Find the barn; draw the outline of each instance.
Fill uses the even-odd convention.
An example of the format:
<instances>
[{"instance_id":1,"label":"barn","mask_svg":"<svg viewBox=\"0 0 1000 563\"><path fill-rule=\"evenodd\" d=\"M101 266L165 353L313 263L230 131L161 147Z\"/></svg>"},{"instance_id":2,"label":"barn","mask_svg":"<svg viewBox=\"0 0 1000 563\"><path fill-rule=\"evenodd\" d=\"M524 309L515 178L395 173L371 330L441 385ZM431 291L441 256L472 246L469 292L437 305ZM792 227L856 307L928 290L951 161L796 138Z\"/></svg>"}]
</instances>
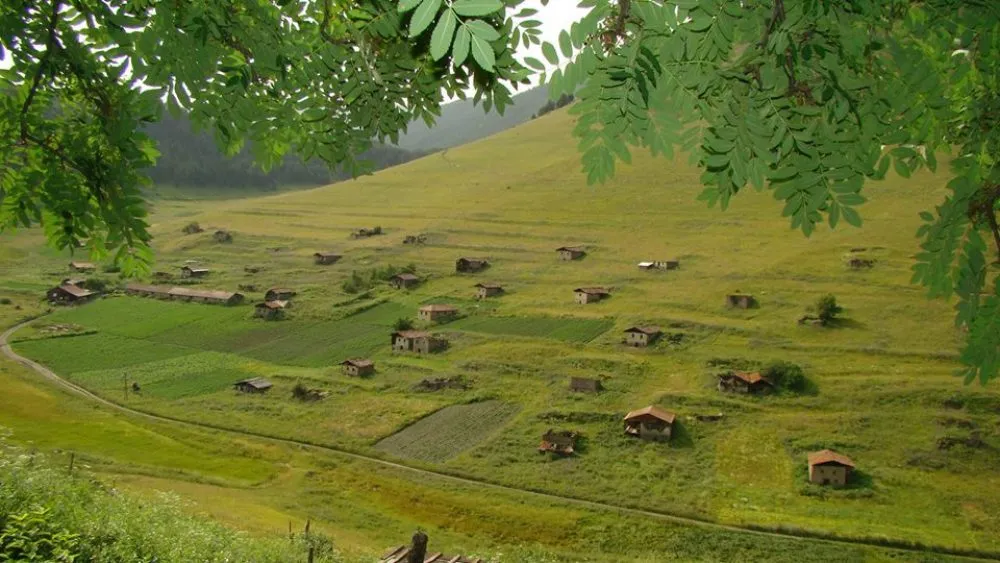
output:
<instances>
[{"instance_id":1,"label":"barn","mask_svg":"<svg viewBox=\"0 0 1000 563\"><path fill-rule=\"evenodd\" d=\"M410 273L403 273L393 276L389 281L390 285L396 289L408 289L417 286L420 281L419 277Z\"/></svg>"},{"instance_id":2,"label":"barn","mask_svg":"<svg viewBox=\"0 0 1000 563\"><path fill-rule=\"evenodd\" d=\"M843 486L847 484L855 467L854 462L847 456L828 449L810 453L807 456L809 476L809 481L816 484L825 485Z\"/></svg>"},{"instance_id":3,"label":"barn","mask_svg":"<svg viewBox=\"0 0 1000 563\"><path fill-rule=\"evenodd\" d=\"M47 299L50 303L67 305L84 303L96 297L97 293L85 289L76 285L64 283L49 290L46 295Z\"/></svg>"},{"instance_id":4,"label":"barn","mask_svg":"<svg viewBox=\"0 0 1000 563\"><path fill-rule=\"evenodd\" d=\"M287 301L298 294L293 290L288 288L274 287L267 290L265 294L265 301Z\"/></svg>"},{"instance_id":5,"label":"barn","mask_svg":"<svg viewBox=\"0 0 1000 563\"><path fill-rule=\"evenodd\" d=\"M341 255L336 253L330 252L317 252L313 254L314 259L314 263L318 265L328 265L333 264L339 261L342 257Z\"/></svg>"},{"instance_id":6,"label":"barn","mask_svg":"<svg viewBox=\"0 0 1000 563\"><path fill-rule=\"evenodd\" d=\"M727 307L732 308L750 309L757 307L758 303L754 296L747 294L731 294L726 296L726 303Z\"/></svg>"},{"instance_id":7,"label":"barn","mask_svg":"<svg viewBox=\"0 0 1000 563\"><path fill-rule=\"evenodd\" d=\"M718 376L718 390L724 392L731 392L747 394L754 394L767 393L773 391L774 387L772 382L765 378L758 372L732 371Z\"/></svg>"},{"instance_id":8,"label":"barn","mask_svg":"<svg viewBox=\"0 0 1000 563\"><path fill-rule=\"evenodd\" d=\"M391 336L391 342L394 352L400 352L431 353L442 350L445 346L446 342L433 336L430 332L408 330L394 332Z\"/></svg>"},{"instance_id":9,"label":"barn","mask_svg":"<svg viewBox=\"0 0 1000 563\"><path fill-rule=\"evenodd\" d=\"M645 347L655 342L662 334L662 329L657 326L634 326L629 328L624 331L625 335L625 343L630 346L641 347Z\"/></svg>"},{"instance_id":10,"label":"barn","mask_svg":"<svg viewBox=\"0 0 1000 563\"><path fill-rule=\"evenodd\" d=\"M670 440L676 415L655 405L629 412L624 419L624 430L627 435L649 440Z\"/></svg>"},{"instance_id":11,"label":"barn","mask_svg":"<svg viewBox=\"0 0 1000 563\"><path fill-rule=\"evenodd\" d=\"M489 260L482 258L476 258L462 257L456 260L456 273L475 273L484 270L490 266Z\"/></svg>"},{"instance_id":12,"label":"barn","mask_svg":"<svg viewBox=\"0 0 1000 563\"><path fill-rule=\"evenodd\" d=\"M69 267L70 271L77 272L91 272L96 270L95 264L89 262L73 261L69 263Z\"/></svg>"},{"instance_id":13,"label":"barn","mask_svg":"<svg viewBox=\"0 0 1000 563\"><path fill-rule=\"evenodd\" d=\"M341 365L345 374L349 376L363 377L375 374L375 363L369 359L349 359L342 362Z\"/></svg>"},{"instance_id":14,"label":"barn","mask_svg":"<svg viewBox=\"0 0 1000 563\"><path fill-rule=\"evenodd\" d=\"M207 276L210 272L209 268L200 267L184 266L180 269L182 278L201 278Z\"/></svg>"},{"instance_id":15,"label":"barn","mask_svg":"<svg viewBox=\"0 0 1000 563\"><path fill-rule=\"evenodd\" d=\"M477 289L477 299L483 299L501 295L504 293L504 289L500 284L487 282L489 283L481 283L474 285Z\"/></svg>"},{"instance_id":16,"label":"barn","mask_svg":"<svg viewBox=\"0 0 1000 563\"><path fill-rule=\"evenodd\" d=\"M581 247L564 246L557 249L556 250L560 259L565 261L569 261L581 259L586 255L586 250Z\"/></svg>"},{"instance_id":17,"label":"barn","mask_svg":"<svg viewBox=\"0 0 1000 563\"><path fill-rule=\"evenodd\" d=\"M273 300L255 304L254 308L254 318L262 318L266 320L280 320L285 318L288 301Z\"/></svg>"},{"instance_id":18,"label":"barn","mask_svg":"<svg viewBox=\"0 0 1000 563\"><path fill-rule=\"evenodd\" d=\"M585 304L600 301L610 296L610 292L608 289L600 287L590 287L586 288L580 288L574 289L575 299L576 303L581 304Z\"/></svg>"},{"instance_id":19,"label":"barn","mask_svg":"<svg viewBox=\"0 0 1000 563\"><path fill-rule=\"evenodd\" d=\"M261 377L257 377L236 382L233 386L236 391L244 393L255 393L253 394L265 393L273 387L272 383L266 379Z\"/></svg>"},{"instance_id":20,"label":"barn","mask_svg":"<svg viewBox=\"0 0 1000 563\"><path fill-rule=\"evenodd\" d=\"M452 305L440 304L431 304L420 307L418 314L419 319L426 322L437 322L453 318L458 315L458 309Z\"/></svg>"}]
</instances>

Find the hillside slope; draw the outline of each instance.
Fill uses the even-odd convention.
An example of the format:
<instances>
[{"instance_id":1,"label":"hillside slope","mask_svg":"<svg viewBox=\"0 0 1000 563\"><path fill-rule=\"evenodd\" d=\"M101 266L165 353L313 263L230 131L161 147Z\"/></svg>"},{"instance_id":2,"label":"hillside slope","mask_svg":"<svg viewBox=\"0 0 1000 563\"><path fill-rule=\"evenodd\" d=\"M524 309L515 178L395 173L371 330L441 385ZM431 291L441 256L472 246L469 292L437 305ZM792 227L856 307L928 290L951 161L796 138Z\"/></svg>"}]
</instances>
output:
<instances>
[{"instance_id":1,"label":"hillside slope","mask_svg":"<svg viewBox=\"0 0 1000 563\"><path fill-rule=\"evenodd\" d=\"M124 371L144 389L129 406L204 423L309 441L527 489L682 514L728 524L800 529L855 538L878 537L967 549L1000 550L1000 470L995 462L1000 440L998 388L963 387L953 374L958 343L948 302L930 302L908 282L919 212L941 199L943 181L926 172L869 186L864 228L819 229L809 240L789 229L769 194L747 192L724 213L697 202L699 172L685 163L638 156L609 185L590 187L581 175L569 114L559 111L495 136L352 181L259 199L212 203L159 202L151 218L160 271L173 272L190 260L214 269L197 287L230 289L252 284L246 294L256 301L270 285L298 290L288 321L270 323L252 319L249 306L226 308L118 296L56 314L21 335L15 349L94 391L117 401ZM598 550L632 560L657 561L692 547L671 532L592 523L587 517L563 522L554 535L542 510L482 514L490 496L479 491L461 507L475 515L460 525L448 508L420 510L396 494L372 492L380 506L414 518L420 525L496 542L511 538L567 550L600 537ZM719 393L713 373L724 366L759 366L779 359L800 364L809 380L803 391L756 397ZM30 232L0 249L0 289L43 288L61 277L67 256L39 251L39 234ZM391 353L388 339L395 321L430 303L456 304L466 318L432 328L450 341L448 351L425 357ZM851 487L837 490L806 484L806 454L827 447L849 455L859 467ZM622 434L623 414L651 404L677 413L679 422L670 444L639 442ZM354 272L367 279L371 269L412 264L426 281L411 291L398 291L381 282L369 294L346 294L340 285ZM704 560L806 560L808 549L751 554L728 551L742 539L699 544ZM817 298L831 292L845 306L844 320L832 329L800 325L796 321ZM578 431L585 438L576 456L562 460L536 452L542 433L551 428ZM659 324L668 336L646 350L621 345L626 327ZM336 365L348 357L371 357L378 369L371 378L349 378ZM266 396L236 396L231 383L262 375L276 385ZM610 287L611 298L588 306L574 303L575 287ZM456 258L485 256L493 266L481 274L455 274ZM601 378L605 391L595 395L568 391L571 376ZM753 293L761 307L744 311L725 308L725 296L737 292ZM305 404L290 397L296 383L329 392L324 400ZM877 261L870 271L845 268L845 254L861 249ZM421 380L458 377L468 387L421 392ZM584 245L589 252L581 261L561 262L554 250L562 245ZM678 271L640 272L637 261L679 259ZM508 290L500 297L476 301L474 284L498 282ZM79 325L85 335L50 338L44 323ZM344 260L332 266L314 266L311 254L323 250L343 252ZM352 240L352 230L380 225L385 235ZM186 236L180 229L194 219L210 231ZM231 245L212 241L215 227L233 232ZM424 245L403 245L404 235L426 234Z\"/></svg>"}]
</instances>

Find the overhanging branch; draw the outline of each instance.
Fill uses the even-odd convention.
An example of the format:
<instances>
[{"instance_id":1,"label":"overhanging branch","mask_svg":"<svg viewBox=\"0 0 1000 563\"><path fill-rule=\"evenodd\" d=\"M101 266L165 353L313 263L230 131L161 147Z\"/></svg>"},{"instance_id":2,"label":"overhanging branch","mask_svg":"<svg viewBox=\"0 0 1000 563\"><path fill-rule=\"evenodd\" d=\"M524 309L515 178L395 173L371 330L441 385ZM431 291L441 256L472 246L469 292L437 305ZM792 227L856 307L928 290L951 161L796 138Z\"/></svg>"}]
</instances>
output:
<instances>
[{"instance_id":1,"label":"overhanging branch","mask_svg":"<svg viewBox=\"0 0 1000 563\"><path fill-rule=\"evenodd\" d=\"M28 131L27 114L33 102L41 82L41 80L49 64L49 61L56 47L56 33L61 5L61 0L53 0L52 7L52 12L49 19L45 51L40 59L27 96L21 108L19 117L20 125L20 132L22 141L26 141L28 136Z\"/></svg>"}]
</instances>

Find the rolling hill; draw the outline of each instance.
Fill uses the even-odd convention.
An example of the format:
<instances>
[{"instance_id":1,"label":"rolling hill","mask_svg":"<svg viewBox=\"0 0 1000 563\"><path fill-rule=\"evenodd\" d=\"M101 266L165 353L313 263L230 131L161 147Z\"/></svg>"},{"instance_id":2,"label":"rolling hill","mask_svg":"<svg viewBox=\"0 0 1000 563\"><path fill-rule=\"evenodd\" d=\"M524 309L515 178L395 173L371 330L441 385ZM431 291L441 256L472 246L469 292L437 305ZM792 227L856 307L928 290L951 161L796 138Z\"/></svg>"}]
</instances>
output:
<instances>
[{"instance_id":1,"label":"rolling hill","mask_svg":"<svg viewBox=\"0 0 1000 563\"><path fill-rule=\"evenodd\" d=\"M789 229L768 193L742 193L725 214L697 202L699 172L683 162L638 157L606 186L588 187L580 174L570 115L560 110L503 133L352 181L257 199L214 202L158 201L151 217L160 272L175 273L187 262L201 263L213 271L193 288L242 289L254 303L273 285L297 290L287 321L253 320L250 305L230 308L121 296L55 312L14 334L14 349L102 396L120 402L123 378L141 384L142 394L126 399L131 408L210 426L328 446L429 471L520 489L686 517L727 526L844 538L869 546L810 542L619 515L411 475L350 460L293 462L271 452L283 475L235 496L270 526L282 527L281 514L310 515L366 554L417 524L444 540L450 551L531 546L568 561L757 560L782 561L917 560L925 555L874 547L878 543L1000 553L999 390L963 385L953 374L959 341L947 302L929 301L908 282L919 212L941 199L943 180L926 172L869 186L863 229L820 229L809 240ZM42 248L40 232L27 232L6 240L0 252L0 292L27 304L65 275L66 255ZM463 318L429 328L450 342L444 353L421 356L390 351L392 325L427 304L455 304ZM802 388L759 397L718 392L715 374L728 367L752 369L778 361L801 365L808 380ZM847 454L858 466L851 486L839 490L807 483L806 455L826 447ZM650 404L676 413L678 422L670 443L645 442L623 435L622 416ZM346 293L342 283L410 263L424 282L412 290L396 290L380 280L370 291ZM819 297L833 293L846 311L834 327L801 326L797 321ZM170 482L134 479L135 487L167 487L208 504L229 494L224 485L200 486L180 478ZM560 459L536 451L544 431L574 430L583 436L575 456ZM634 325L658 325L665 337L649 349L623 346L623 331ZM378 370L370 379L342 375L338 362L351 357L372 357ZM275 388L262 397L235 394L232 382L266 376ZM608 288L612 297L586 306L574 302L574 288ZM455 274L458 257L486 257L492 266L478 274ZM569 377L601 378L605 390L594 394L570 392ZM320 402L297 402L290 392L297 383L328 393ZM726 308L727 294L752 293L760 307L746 310ZM505 287L504 295L478 301L474 285L489 281ZM640 271L638 261L679 260L677 271ZM558 260L557 247L584 246L588 254L576 262ZM337 251L345 257L335 265L317 266L311 258L316 251ZM853 271L844 260L853 254L870 257L875 267ZM433 392L420 382L435 378L463 383ZM78 336L54 337L52 325L78 327ZM352 231L376 226L385 234L352 239ZM214 229L229 229L233 243L214 242ZM239 523L233 511L213 506L216 517ZM208 229L202 234L181 233L191 220ZM403 244L404 236L425 234L425 244Z\"/></svg>"}]
</instances>

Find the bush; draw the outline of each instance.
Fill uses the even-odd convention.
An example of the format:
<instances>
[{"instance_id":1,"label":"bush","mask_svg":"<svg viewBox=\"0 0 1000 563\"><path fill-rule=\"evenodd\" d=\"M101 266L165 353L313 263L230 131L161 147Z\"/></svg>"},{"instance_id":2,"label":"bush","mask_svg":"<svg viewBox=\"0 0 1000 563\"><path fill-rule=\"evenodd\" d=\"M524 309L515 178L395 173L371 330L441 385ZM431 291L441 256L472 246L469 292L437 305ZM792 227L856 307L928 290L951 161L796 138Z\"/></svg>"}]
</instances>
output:
<instances>
[{"instance_id":1,"label":"bush","mask_svg":"<svg viewBox=\"0 0 1000 563\"><path fill-rule=\"evenodd\" d=\"M781 389L786 389L794 391L800 391L804 389L806 381L804 373L801 367L794 363L783 361L779 361L771 364L763 369L761 375L773 383L776 388Z\"/></svg>"},{"instance_id":2,"label":"bush","mask_svg":"<svg viewBox=\"0 0 1000 563\"><path fill-rule=\"evenodd\" d=\"M182 232L186 234L194 234L202 232L203 230L197 222L192 222L183 227Z\"/></svg>"},{"instance_id":3,"label":"bush","mask_svg":"<svg viewBox=\"0 0 1000 563\"><path fill-rule=\"evenodd\" d=\"M5 298L0 298L0 305L8 305L12 304L12 300L9 298L3 297Z\"/></svg>"},{"instance_id":4,"label":"bush","mask_svg":"<svg viewBox=\"0 0 1000 563\"><path fill-rule=\"evenodd\" d=\"M105 292L112 283L108 280L101 278L86 278L83 283L83 287L91 291L100 292Z\"/></svg>"},{"instance_id":5,"label":"bush","mask_svg":"<svg viewBox=\"0 0 1000 563\"><path fill-rule=\"evenodd\" d=\"M839 314L844 310L837 304L835 296L829 294L822 297L817 301L816 306L817 314L822 324L827 325L834 321Z\"/></svg>"},{"instance_id":6,"label":"bush","mask_svg":"<svg viewBox=\"0 0 1000 563\"><path fill-rule=\"evenodd\" d=\"M395 331L401 331L410 330L414 327L413 322L410 318L401 317L396 320L393 326Z\"/></svg>"}]
</instances>

